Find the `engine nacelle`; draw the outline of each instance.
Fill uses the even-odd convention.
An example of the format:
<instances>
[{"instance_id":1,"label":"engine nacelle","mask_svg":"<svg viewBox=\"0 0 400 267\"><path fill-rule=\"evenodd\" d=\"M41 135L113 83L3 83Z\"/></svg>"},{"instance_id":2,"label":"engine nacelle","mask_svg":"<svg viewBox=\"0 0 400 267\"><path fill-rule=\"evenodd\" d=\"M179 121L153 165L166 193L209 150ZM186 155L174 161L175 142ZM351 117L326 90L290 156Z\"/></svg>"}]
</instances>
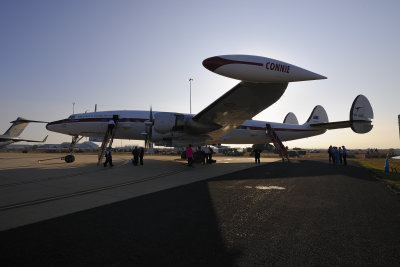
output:
<instances>
[{"instance_id":1,"label":"engine nacelle","mask_svg":"<svg viewBox=\"0 0 400 267\"><path fill-rule=\"evenodd\" d=\"M175 113L163 112L159 112L154 115L154 126L153 130L154 130L159 133L164 134L168 133L172 131L183 131L185 127L185 122L187 119L191 119L191 116L186 116L183 114Z\"/></svg>"},{"instance_id":2,"label":"engine nacelle","mask_svg":"<svg viewBox=\"0 0 400 267\"><path fill-rule=\"evenodd\" d=\"M154 126L153 130L154 130L159 133L167 133L171 131L175 124L175 116L173 113L163 112L159 112L161 113L156 113L154 116Z\"/></svg>"},{"instance_id":3,"label":"engine nacelle","mask_svg":"<svg viewBox=\"0 0 400 267\"><path fill-rule=\"evenodd\" d=\"M174 146L174 140L178 139L184 135L186 133L182 132L172 131L165 133L160 133L156 131L153 128L151 140L153 142L157 145L164 146Z\"/></svg>"},{"instance_id":4,"label":"engine nacelle","mask_svg":"<svg viewBox=\"0 0 400 267\"><path fill-rule=\"evenodd\" d=\"M153 142L157 142L165 140L169 140L173 138L172 132L165 133L161 133L153 130L151 138L152 143Z\"/></svg>"}]
</instances>

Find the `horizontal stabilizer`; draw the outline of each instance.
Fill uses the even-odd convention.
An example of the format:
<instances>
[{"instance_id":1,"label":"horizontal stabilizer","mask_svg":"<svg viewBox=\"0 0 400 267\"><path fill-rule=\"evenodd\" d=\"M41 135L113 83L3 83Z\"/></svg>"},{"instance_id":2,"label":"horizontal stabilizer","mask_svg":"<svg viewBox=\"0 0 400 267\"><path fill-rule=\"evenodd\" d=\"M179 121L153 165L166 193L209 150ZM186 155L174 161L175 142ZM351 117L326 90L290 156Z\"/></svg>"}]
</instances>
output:
<instances>
[{"instance_id":1,"label":"horizontal stabilizer","mask_svg":"<svg viewBox=\"0 0 400 267\"><path fill-rule=\"evenodd\" d=\"M373 112L372 107L370 103L366 97L362 95L358 95L354 100L350 111L350 120L347 121L329 122L310 123L310 126L315 128L326 129L330 130L335 129L346 128L351 127L352 130L357 133L366 133L370 131L373 127L371 123L371 119L373 119Z\"/></svg>"},{"instance_id":2,"label":"horizontal stabilizer","mask_svg":"<svg viewBox=\"0 0 400 267\"><path fill-rule=\"evenodd\" d=\"M283 123L288 124L293 124L297 125L299 124L297 118L295 114L291 112L289 112L284 119Z\"/></svg>"},{"instance_id":3,"label":"horizontal stabilizer","mask_svg":"<svg viewBox=\"0 0 400 267\"><path fill-rule=\"evenodd\" d=\"M5 141L22 142L31 142L42 143L46 142L46 141L48 137L48 135L42 140L35 140L25 139L17 137L4 137L4 135L1 139L0 137L1 141Z\"/></svg>"},{"instance_id":4,"label":"horizontal stabilizer","mask_svg":"<svg viewBox=\"0 0 400 267\"><path fill-rule=\"evenodd\" d=\"M20 117L19 116L16 120L9 122L12 123L18 124L23 123L28 123L32 122L37 123L49 123L45 121L42 121L30 120Z\"/></svg>"},{"instance_id":5,"label":"horizontal stabilizer","mask_svg":"<svg viewBox=\"0 0 400 267\"><path fill-rule=\"evenodd\" d=\"M309 126L316 127L317 127L330 130L337 129L346 128L351 127L351 122L349 121L337 121L339 122L335 122L319 123L312 124Z\"/></svg>"}]
</instances>

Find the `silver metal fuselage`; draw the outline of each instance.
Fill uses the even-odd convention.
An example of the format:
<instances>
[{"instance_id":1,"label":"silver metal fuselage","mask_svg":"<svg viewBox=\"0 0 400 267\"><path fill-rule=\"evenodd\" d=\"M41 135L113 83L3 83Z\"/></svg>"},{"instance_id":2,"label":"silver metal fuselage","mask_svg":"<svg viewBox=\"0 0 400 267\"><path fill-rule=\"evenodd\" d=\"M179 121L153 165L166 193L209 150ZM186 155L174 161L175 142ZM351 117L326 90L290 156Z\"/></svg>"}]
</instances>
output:
<instances>
[{"instance_id":1,"label":"silver metal fuselage","mask_svg":"<svg viewBox=\"0 0 400 267\"><path fill-rule=\"evenodd\" d=\"M150 115L149 111L106 111L104 112L98 112L78 114L72 115L67 119L51 122L46 127L48 130L73 136L99 137L103 137L107 129L108 122L114 114L119 116L118 129L115 134L115 139L144 140L145 138L144 131L146 130L144 121L148 121ZM266 124L270 124L282 141L286 141L304 138L322 134L327 130L311 128L307 125L303 125L287 124L252 120L248 120L229 133L218 140L204 140L203 135L199 135L197 142L227 144L262 144L271 142L266 132ZM157 112L153 111L154 116ZM181 135L175 138L183 137ZM193 134L190 138L193 139Z\"/></svg>"}]
</instances>

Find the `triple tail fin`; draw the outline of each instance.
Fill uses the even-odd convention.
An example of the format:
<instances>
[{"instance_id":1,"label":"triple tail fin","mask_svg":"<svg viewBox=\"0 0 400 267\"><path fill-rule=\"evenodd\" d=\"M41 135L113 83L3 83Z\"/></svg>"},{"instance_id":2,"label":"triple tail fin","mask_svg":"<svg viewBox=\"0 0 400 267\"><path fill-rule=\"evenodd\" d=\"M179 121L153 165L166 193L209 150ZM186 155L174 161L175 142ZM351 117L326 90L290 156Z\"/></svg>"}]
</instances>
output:
<instances>
[{"instance_id":1,"label":"triple tail fin","mask_svg":"<svg viewBox=\"0 0 400 267\"><path fill-rule=\"evenodd\" d=\"M353 102L350 112L351 129L355 132L358 133L366 133L370 131L373 127L372 123L371 125L371 120L372 120L374 116L372 107L369 101L366 97L362 95L358 95Z\"/></svg>"},{"instance_id":2,"label":"triple tail fin","mask_svg":"<svg viewBox=\"0 0 400 267\"><path fill-rule=\"evenodd\" d=\"M323 107L319 105L318 105L316 106L315 106L307 121L306 120L306 124L311 124L309 125L316 124L325 123L329 123L328 115Z\"/></svg>"},{"instance_id":3,"label":"triple tail fin","mask_svg":"<svg viewBox=\"0 0 400 267\"><path fill-rule=\"evenodd\" d=\"M288 124L292 124L297 125L299 124L297 118L295 114L291 112L289 112L285 117L283 123Z\"/></svg>"},{"instance_id":4,"label":"triple tail fin","mask_svg":"<svg viewBox=\"0 0 400 267\"><path fill-rule=\"evenodd\" d=\"M322 106L316 106L310 116L306 123L305 123L314 128L329 130L333 129L346 128L350 127L355 133L367 133L373 128L372 121L374 116L372 107L369 101L366 97L362 95L358 95L353 102L352 106L350 110L350 117L348 121L329 122L326 112Z\"/></svg>"}]
</instances>

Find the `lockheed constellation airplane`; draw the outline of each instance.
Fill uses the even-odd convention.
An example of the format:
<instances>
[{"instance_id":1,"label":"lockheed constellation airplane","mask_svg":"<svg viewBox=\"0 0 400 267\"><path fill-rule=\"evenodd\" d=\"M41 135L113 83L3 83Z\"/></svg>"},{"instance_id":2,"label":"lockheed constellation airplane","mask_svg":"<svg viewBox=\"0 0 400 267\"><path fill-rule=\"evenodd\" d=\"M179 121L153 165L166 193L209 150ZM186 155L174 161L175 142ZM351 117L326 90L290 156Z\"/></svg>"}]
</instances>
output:
<instances>
[{"instance_id":1,"label":"lockheed constellation airplane","mask_svg":"<svg viewBox=\"0 0 400 267\"><path fill-rule=\"evenodd\" d=\"M25 141L26 142L38 142L42 143L46 141L47 137L47 135L42 141L38 140L33 140L23 139L19 137L19 136L30 122L42 123L46 123L48 122L41 121L37 121L29 120L19 117L15 120L15 121L10 122L13 123L9 129L2 135L0 135L0 148L4 147L15 142Z\"/></svg>"},{"instance_id":2,"label":"lockheed constellation airplane","mask_svg":"<svg viewBox=\"0 0 400 267\"><path fill-rule=\"evenodd\" d=\"M253 117L274 103L284 94L289 82L326 79L326 77L284 62L264 57L244 55L226 55L208 58L203 61L203 66L209 70L221 75L240 80L238 84L197 114L189 114L170 112L145 111L131 110L109 111L76 114L72 114L69 118L48 123L46 127L48 130L73 136L76 141L78 137L103 137L107 129L107 123L114 115L118 115L118 126L115 132L115 138L122 139L145 140L161 146L186 146L190 143L194 146L209 144L263 144L272 142L270 136L266 134L267 127L272 128L282 141L287 141L319 135L331 129L345 128L350 127L355 133L367 133L372 129L371 120L373 116L373 110L367 98L362 95L357 96L350 110L350 120L329 123L327 114L322 106L316 106L307 121L300 126L296 117L291 111L281 123L251 120Z\"/></svg>"}]
</instances>

